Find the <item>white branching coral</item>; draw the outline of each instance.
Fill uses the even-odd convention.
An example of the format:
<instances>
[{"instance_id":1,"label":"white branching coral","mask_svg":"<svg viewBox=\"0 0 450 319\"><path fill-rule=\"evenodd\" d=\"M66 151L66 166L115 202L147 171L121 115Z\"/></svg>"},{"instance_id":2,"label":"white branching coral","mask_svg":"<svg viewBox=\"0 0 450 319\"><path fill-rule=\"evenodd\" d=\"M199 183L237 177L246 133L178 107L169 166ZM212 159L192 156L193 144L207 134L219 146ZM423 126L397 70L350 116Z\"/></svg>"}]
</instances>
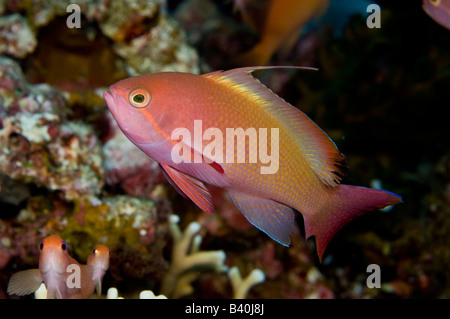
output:
<instances>
[{"instance_id":1,"label":"white branching coral","mask_svg":"<svg viewBox=\"0 0 450 319\"><path fill-rule=\"evenodd\" d=\"M221 250L215 251L198 251L202 241L202 236L197 234L200 229L200 225L196 222L190 223L182 234L178 224L180 218L176 215L171 215L169 219L171 233L174 240L170 267L162 282L161 293L171 298L177 298L189 294L193 292L193 288L191 284L199 275L198 269L208 269L220 272L225 271L228 269L224 262L226 257L225 252Z\"/></svg>"},{"instance_id":2,"label":"white branching coral","mask_svg":"<svg viewBox=\"0 0 450 319\"><path fill-rule=\"evenodd\" d=\"M235 266L228 271L228 276L231 282L233 290L233 299L242 299L246 298L250 289L254 286L265 281L265 276L263 272L259 269L253 269L247 277L243 279L238 268Z\"/></svg>"},{"instance_id":3,"label":"white branching coral","mask_svg":"<svg viewBox=\"0 0 450 319\"><path fill-rule=\"evenodd\" d=\"M167 297L163 295L156 295L150 290L142 290L139 295L139 299L167 299ZM112 287L113 288L109 288L107 292L106 299L124 299L123 297L119 297L118 291L116 288Z\"/></svg>"}]
</instances>

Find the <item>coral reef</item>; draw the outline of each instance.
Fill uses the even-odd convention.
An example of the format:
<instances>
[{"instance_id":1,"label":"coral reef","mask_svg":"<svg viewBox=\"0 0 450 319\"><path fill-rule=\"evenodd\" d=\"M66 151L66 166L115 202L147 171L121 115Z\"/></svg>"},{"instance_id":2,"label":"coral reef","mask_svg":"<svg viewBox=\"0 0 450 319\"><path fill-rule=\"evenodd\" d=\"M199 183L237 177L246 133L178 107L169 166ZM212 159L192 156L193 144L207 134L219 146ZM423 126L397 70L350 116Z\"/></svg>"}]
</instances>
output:
<instances>
[{"instance_id":1,"label":"coral reef","mask_svg":"<svg viewBox=\"0 0 450 319\"><path fill-rule=\"evenodd\" d=\"M178 195L166 182L158 166L125 138L107 110L102 95L109 85L125 77L146 72L177 71L197 73L228 67L233 57L253 46L259 39L233 11L232 3L209 0L168 1L168 12L160 0L77 0L81 15L81 28L67 28L67 3L62 1L0 0L0 298L19 298L6 295L7 283L12 273L37 266L41 239L55 232L64 237L75 257L84 260L91 251L90 242L106 243L111 249L110 269L105 277L104 287L116 287L115 297L137 298L142 290L160 292L171 298L234 298L237 293L237 282L245 284L239 296L250 298L448 298L450 294L449 261L450 167L446 113L449 96L450 62L448 32L427 16L418 5L404 6L385 0L376 1L382 6L381 29L367 29L364 16L354 16L338 38L325 26L321 26L297 41L292 52L285 56L275 56L272 62L279 65L308 65L318 67L318 72L279 71L260 74L261 81L306 113L333 139L349 160L351 175L346 178L345 184L382 186L403 196L404 203L387 212L368 214L349 225L330 243L321 265L314 255L314 238L305 242L303 233L293 234L291 248L282 247L257 230L242 216L222 190L212 189L216 212L213 216L200 212L194 204ZM379 264L382 273L380 289L366 286L369 264ZM249 289L258 272L263 271L265 281ZM251 277L241 279L234 268ZM181 212L178 220L172 212ZM300 214L299 229L303 229Z\"/></svg>"},{"instance_id":2,"label":"coral reef","mask_svg":"<svg viewBox=\"0 0 450 319\"><path fill-rule=\"evenodd\" d=\"M0 171L14 179L46 187L50 190L63 192L65 198L69 200L89 195L94 196L99 194L104 184L104 176L102 164L101 145L92 127L80 121L67 121L64 113L67 103L67 95L45 84L33 85L26 82L19 66L14 60L3 57L0 60L0 87L2 103L1 113L2 123L0 134L1 147L0 152Z\"/></svg>"},{"instance_id":3,"label":"coral reef","mask_svg":"<svg viewBox=\"0 0 450 319\"><path fill-rule=\"evenodd\" d=\"M0 54L8 54L20 58L24 58L28 54L34 51L37 44L37 41L25 18L18 14L14 14L6 16L0 16Z\"/></svg>"},{"instance_id":4,"label":"coral reef","mask_svg":"<svg viewBox=\"0 0 450 319\"><path fill-rule=\"evenodd\" d=\"M92 200L76 201L72 214L62 222L62 227L58 230L63 238L70 238L69 243L73 245L75 254L84 257L91 251L91 247L85 243L95 239L113 249L121 245L131 246L132 247L138 245L146 246L154 243L158 234L157 227L158 216L157 215L157 206L155 202L149 199L140 199L123 195L112 197L104 197L100 200Z\"/></svg>"},{"instance_id":5,"label":"coral reef","mask_svg":"<svg viewBox=\"0 0 450 319\"><path fill-rule=\"evenodd\" d=\"M171 17L162 12L159 1L114 1L76 1L80 8L82 28L71 29L66 26L67 4L56 1L43 2L6 0L1 2L0 45L0 57L0 198L1 202L0 231L0 269L5 270L0 277L0 283L7 282L9 275L17 270L36 265L39 254L38 245L41 238L55 232L64 237L76 256L84 260L92 249L87 244L90 240L107 244L111 247L112 259L110 273L113 281L120 283L129 278L156 280L167 267L163 252L167 228L165 221L170 209L165 190L165 182L158 167L122 136L115 121L110 120L102 98L103 86L134 73L165 70L198 72L198 54L185 42L183 31L178 28ZM125 18L120 12L124 8L131 14ZM0 297L6 296L1 284ZM122 18L123 25L119 25L118 17Z\"/></svg>"}]
</instances>

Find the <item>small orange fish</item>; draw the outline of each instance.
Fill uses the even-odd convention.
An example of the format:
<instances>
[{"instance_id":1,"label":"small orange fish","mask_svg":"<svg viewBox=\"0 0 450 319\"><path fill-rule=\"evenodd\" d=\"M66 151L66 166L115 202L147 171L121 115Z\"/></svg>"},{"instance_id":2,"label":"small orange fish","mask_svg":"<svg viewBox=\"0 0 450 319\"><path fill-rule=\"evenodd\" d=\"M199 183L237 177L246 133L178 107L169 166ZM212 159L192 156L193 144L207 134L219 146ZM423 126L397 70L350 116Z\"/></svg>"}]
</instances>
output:
<instances>
[{"instance_id":1,"label":"small orange fish","mask_svg":"<svg viewBox=\"0 0 450 319\"><path fill-rule=\"evenodd\" d=\"M288 52L294 45L302 31L303 26L307 24L311 19L326 12L329 5L329 0L272 0L268 2L268 10L264 25L261 34L260 41L250 50L237 59L236 63L240 66L257 65L266 65L270 60L273 54L281 48L285 48L284 52Z\"/></svg>"},{"instance_id":2,"label":"small orange fish","mask_svg":"<svg viewBox=\"0 0 450 319\"><path fill-rule=\"evenodd\" d=\"M87 265L93 266L93 276L92 278L96 286L97 293L100 297L102 289L102 280L106 272L109 268L109 249L106 245L98 244L94 248L92 254L88 257L87 261Z\"/></svg>"},{"instance_id":3,"label":"small orange fish","mask_svg":"<svg viewBox=\"0 0 450 319\"><path fill-rule=\"evenodd\" d=\"M214 211L211 195L204 183L226 189L234 203L250 222L279 243L288 246L291 241L289 236L296 226L296 214L292 207L303 215L307 238L315 235L318 254L321 259L327 245L336 233L351 220L365 212L401 202L401 198L389 192L361 187L339 184L345 172L345 159L331 139L310 119L302 112L279 97L253 77L250 72L271 67L249 67L200 75L172 72L143 75L122 80L110 87L110 93L104 91L104 97L109 108L124 134L137 146L161 165L170 181L181 194L188 197L204 211L210 213Z\"/></svg>"},{"instance_id":4,"label":"small orange fish","mask_svg":"<svg viewBox=\"0 0 450 319\"><path fill-rule=\"evenodd\" d=\"M444 27L450 30L450 0L423 0L423 8L426 13L434 20L439 24Z\"/></svg>"},{"instance_id":5,"label":"small orange fish","mask_svg":"<svg viewBox=\"0 0 450 319\"><path fill-rule=\"evenodd\" d=\"M43 240L40 244L40 249L39 268L26 270L15 273L10 279L7 290L8 294L15 294L21 296L30 294L37 290L43 281L47 290L47 299L83 299L87 298L93 293L95 286L92 280L92 266L80 265L78 262L68 255L66 243L57 235L51 235ZM79 287L73 286L74 282L70 276L78 272L79 276Z\"/></svg>"}]
</instances>

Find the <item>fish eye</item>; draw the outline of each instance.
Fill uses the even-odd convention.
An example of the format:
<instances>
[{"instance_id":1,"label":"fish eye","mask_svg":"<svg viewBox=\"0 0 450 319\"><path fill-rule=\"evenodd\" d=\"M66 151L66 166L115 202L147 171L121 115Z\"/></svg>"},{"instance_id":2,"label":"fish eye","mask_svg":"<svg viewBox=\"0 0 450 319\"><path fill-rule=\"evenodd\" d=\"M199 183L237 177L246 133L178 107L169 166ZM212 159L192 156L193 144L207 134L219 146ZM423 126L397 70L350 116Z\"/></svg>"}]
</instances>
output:
<instances>
[{"instance_id":1,"label":"fish eye","mask_svg":"<svg viewBox=\"0 0 450 319\"><path fill-rule=\"evenodd\" d=\"M131 105L137 108L141 108L146 107L149 103L151 98L149 93L146 89L139 88L132 91L129 96L129 101Z\"/></svg>"},{"instance_id":2,"label":"fish eye","mask_svg":"<svg viewBox=\"0 0 450 319\"><path fill-rule=\"evenodd\" d=\"M40 250L42 250L44 245L43 242L44 241L41 241L39 246Z\"/></svg>"},{"instance_id":3,"label":"fish eye","mask_svg":"<svg viewBox=\"0 0 450 319\"><path fill-rule=\"evenodd\" d=\"M439 6L441 2L441 0L429 0L430 3L435 6Z\"/></svg>"},{"instance_id":4,"label":"fish eye","mask_svg":"<svg viewBox=\"0 0 450 319\"><path fill-rule=\"evenodd\" d=\"M61 242L61 246L62 250L64 250L65 251L67 247L66 248L66 243L65 242Z\"/></svg>"},{"instance_id":5,"label":"fish eye","mask_svg":"<svg viewBox=\"0 0 450 319\"><path fill-rule=\"evenodd\" d=\"M93 253L95 256L98 252L97 249L93 249Z\"/></svg>"}]
</instances>

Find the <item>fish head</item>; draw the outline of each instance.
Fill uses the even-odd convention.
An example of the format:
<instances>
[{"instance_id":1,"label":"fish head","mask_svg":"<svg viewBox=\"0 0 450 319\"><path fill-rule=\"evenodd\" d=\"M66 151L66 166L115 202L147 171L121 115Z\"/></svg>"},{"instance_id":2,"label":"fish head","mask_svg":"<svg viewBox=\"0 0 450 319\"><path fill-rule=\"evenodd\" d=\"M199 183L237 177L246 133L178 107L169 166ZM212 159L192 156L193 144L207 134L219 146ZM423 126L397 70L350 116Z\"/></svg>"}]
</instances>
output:
<instances>
[{"instance_id":1,"label":"fish head","mask_svg":"<svg viewBox=\"0 0 450 319\"><path fill-rule=\"evenodd\" d=\"M87 263L88 265L92 265L95 268L99 268L100 266L102 270L106 271L109 267L109 248L106 246L101 244L97 244L94 248L91 254L88 258Z\"/></svg>"},{"instance_id":2,"label":"fish head","mask_svg":"<svg viewBox=\"0 0 450 319\"><path fill-rule=\"evenodd\" d=\"M43 240L40 244L40 249L41 251L39 261L39 268L42 274L48 274L49 272L58 274L62 274L66 272L66 269L69 263L69 257L67 251L67 245L59 236L55 235L51 235Z\"/></svg>"},{"instance_id":3,"label":"fish head","mask_svg":"<svg viewBox=\"0 0 450 319\"><path fill-rule=\"evenodd\" d=\"M138 145L146 145L165 141L167 138L164 128L165 123L169 122L174 110L170 108L170 104L171 94L169 85L165 79L164 74L151 74L138 76L125 79L116 83L110 87L110 93L104 91L104 97L111 112L124 134L134 143Z\"/></svg>"}]
</instances>

